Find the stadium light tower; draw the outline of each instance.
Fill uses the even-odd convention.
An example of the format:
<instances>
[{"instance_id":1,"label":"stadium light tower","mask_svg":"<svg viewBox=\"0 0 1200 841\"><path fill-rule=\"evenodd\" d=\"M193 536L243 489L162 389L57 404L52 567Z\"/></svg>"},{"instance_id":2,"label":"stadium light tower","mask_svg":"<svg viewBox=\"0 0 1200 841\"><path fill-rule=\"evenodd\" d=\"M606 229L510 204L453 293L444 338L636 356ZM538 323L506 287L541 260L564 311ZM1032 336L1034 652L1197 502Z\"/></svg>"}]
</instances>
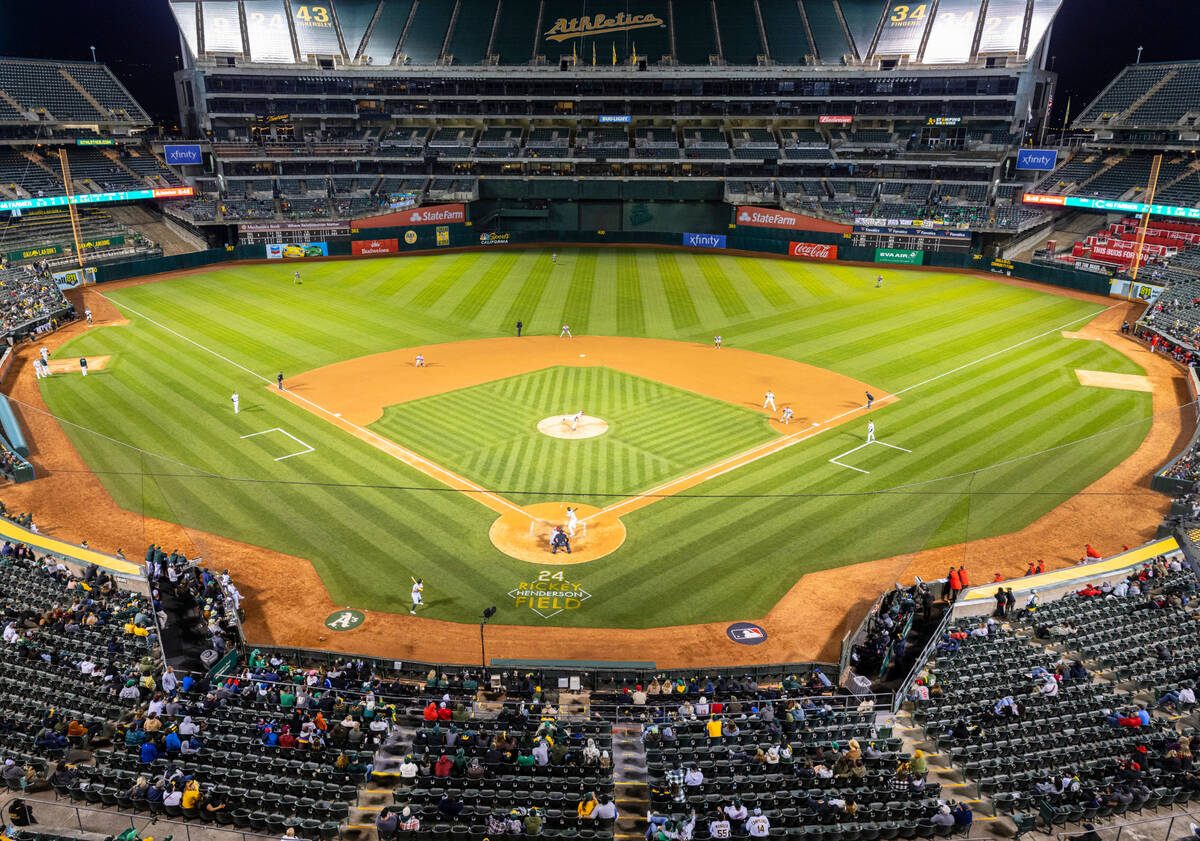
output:
<instances>
[{"instance_id":1,"label":"stadium light tower","mask_svg":"<svg viewBox=\"0 0 1200 841\"><path fill-rule=\"evenodd\" d=\"M90 48L93 63L96 63L96 49L93 44Z\"/></svg>"},{"instance_id":2,"label":"stadium light tower","mask_svg":"<svg viewBox=\"0 0 1200 841\"><path fill-rule=\"evenodd\" d=\"M1140 64L1140 61L1144 47L1140 45L1137 49L1137 55L1136 64Z\"/></svg>"}]
</instances>

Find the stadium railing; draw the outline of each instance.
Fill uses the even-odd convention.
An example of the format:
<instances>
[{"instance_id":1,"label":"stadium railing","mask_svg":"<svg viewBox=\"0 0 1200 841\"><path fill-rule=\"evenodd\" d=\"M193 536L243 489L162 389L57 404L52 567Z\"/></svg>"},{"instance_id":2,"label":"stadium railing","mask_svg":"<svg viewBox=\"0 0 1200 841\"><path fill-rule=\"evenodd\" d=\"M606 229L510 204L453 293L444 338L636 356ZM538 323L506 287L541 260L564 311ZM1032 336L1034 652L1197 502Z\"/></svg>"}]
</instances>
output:
<instances>
[{"instance_id":1,"label":"stadium railing","mask_svg":"<svg viewBox=\"0 0 1200 841\"><path fill-rule=\"evenodd\" d=\"M155 837L164 835L187 841L247 841L276 837L209 824L176 820L162 815L151 816L122 812L115 809L98 809L21 794L3 801L0 822L8 832L10 838L12 832L23 833L28 837L47 834L65 835L75 830L113 839L126 830L133 829L143 838L152 825L164 828L152 830ZM22 799L33 811L37 823L29 827L18 827L9 825L8 806L16 799ZM44 820L50 814L54 820ZM69 826L73 818L75 827Z\"/></svg>"}]
</instances>

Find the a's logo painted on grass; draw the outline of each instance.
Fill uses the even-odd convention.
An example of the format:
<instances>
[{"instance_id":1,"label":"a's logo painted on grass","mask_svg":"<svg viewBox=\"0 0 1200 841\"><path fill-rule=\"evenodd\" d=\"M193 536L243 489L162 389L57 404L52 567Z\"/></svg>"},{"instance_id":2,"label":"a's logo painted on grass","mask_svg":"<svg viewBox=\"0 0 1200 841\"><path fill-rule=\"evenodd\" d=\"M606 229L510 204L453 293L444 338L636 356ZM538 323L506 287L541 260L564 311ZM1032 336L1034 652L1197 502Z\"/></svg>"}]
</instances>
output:
<instances>
[{"instance_id":1,"label":"a's logo painted on grass","mask_svg":"<svg viewBox=\"0 0 1200 841\"><path fill-rule=\"evenodd\" d=\"M518 608L527 608L543 618L549 618L566 610L577 610L592 595L577 585L566 580L562 571L541 570L536 579L519 583L508 595L514 600L514 606Z\"/></svg>"},{"instance_id":2,"label":"a's logo painted on grass","mask_svg":"<svg viewBox=\"0 0 1200 841\"><path fill-rule=\"evenodd\" d=\"M762 627L752 623L744 622L737 622L728 626L726 630L727 636L732 642L743 645L756 645L766 641L767 633Z\"/></svg>"},{"instance_id":3,"label":"a's logo painted on grass","mask_svg":"<svg viewBox=\"0 0 1200 841\"><path fill-rule=\"evenodd\" d=\"M325 627L333 631L349 631L361 626L365 621L366 617L363 611L352 609L346 609L333 612L324 620Z\"/></svg>"}]
</instances>

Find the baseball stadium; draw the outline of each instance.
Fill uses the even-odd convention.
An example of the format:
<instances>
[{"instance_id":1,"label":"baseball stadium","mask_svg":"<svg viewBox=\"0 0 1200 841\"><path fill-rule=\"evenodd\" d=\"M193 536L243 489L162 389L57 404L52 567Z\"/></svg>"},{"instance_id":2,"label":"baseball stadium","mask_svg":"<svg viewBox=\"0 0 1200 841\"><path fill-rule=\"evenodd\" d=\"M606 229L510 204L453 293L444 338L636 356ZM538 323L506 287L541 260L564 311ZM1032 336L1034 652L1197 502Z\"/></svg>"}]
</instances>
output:
<instances>
[{"instance_id":1,"label":"baseball stadium","mask_svg":"<svg viewBox=\"0 0 1200 841\"><path fill-rule=\"evenodd\" d=\"M1200 777L1191 760L1200 664L1200 378L1200 61L1111 63L1107 84L1065 111L1050 48L1060 0L322 0L152 0L169 18L180 61L159 80L178 110L166 124L134 95L118 62L0 57L0 292L5 344L0 370L0 577L4 616L0 719L4 838L14 841L487 840L499 835L670 841L771 837L828 841L1045 836L1118 841L1179 841L1200 836Z\"/></svg>"}]
</instances>

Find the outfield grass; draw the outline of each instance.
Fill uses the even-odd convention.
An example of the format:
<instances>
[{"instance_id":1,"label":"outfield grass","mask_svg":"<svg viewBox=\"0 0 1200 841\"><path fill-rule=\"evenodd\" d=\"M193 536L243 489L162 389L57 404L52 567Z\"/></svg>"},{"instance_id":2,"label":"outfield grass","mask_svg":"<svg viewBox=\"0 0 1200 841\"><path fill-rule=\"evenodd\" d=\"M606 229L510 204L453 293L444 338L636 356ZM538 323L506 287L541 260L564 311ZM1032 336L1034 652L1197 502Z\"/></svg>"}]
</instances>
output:
<instances>
[{"instance_id":1,"label":"outfield grass","mask_svg":"<svg viewBox=\"0 0 1200 841\"><path fill-rule=\"evenodd\" d=\"M655 250L561 250L556 268L543 250L497 250L484 253L307 264L302 287L291 284L291 266L242 266L110 292L132 325L95 329L58 351L61 356L113 354L109 367L86 378L59 375L41 384L51 410L95 433L68 426L68 433L121 506L313 560L337 604L396 611L406 602L408 575L425 577L430 616L471 622L481 604L498 604L502 622L635 627L760 616L806 571L1014 531L1098 478L1134 450L1149 428L1149 394L1078 386L1074 368L1141 374L1135 363L1101 343L1063 339L1058 330L1076 328L1101 309L1099 305L952 273L885 270L885 289L874 289L875 269ZM630 537L616 554L568 570L593 595L584 608L546 620L514 609L503 594L528 577L531 567L495 551L486 535L495 514L290 403L269 396L251 371L269 379L397 347L510 334L518 317L529 332L554 334L566 322L577 332L706 342L721 332L727 344L826 367L903 396L874 414L880 439L910 449L912 454L872 446L845 459L871 473L857 473L827 461L861 443L861 424L850 424L624 517ZM516 446L506 464L470 468L535 482ZM292 443L278 434L240 437L279 426L316 449L313 453L276 462ZM992 465L1100 434L1089 440L1001 467ZM220 359L147 320L153 319L226 358ZM625 484L617 470L597 477L598 487ZM239 391L244 411L234 416L228 396ZM726 436L754 431L731 420ZM561 412L557 401L529 414ZM380 423L409 423L390 411ZM597 461L570 476L577 484ZM431 433L418 448L440 446Z\"/></svg>"},{"instance_id":2,"label":"outfield grass","mask_svg":"<svg viewBox=\"0 0 1200 841\"><path fill-rule=\"evenodd\" d=\"M554 367L388 407L371 429L522 505L545 500L547 496L569 500L579 494L622 495L648 489L662 482L774 438L768 418L752 410L608 368ZM556 411L562 414L586 404L588 413L610 423L603 436L581 440L562 440L539 433L537 423Z\"/></svg>"}]
</instances>

